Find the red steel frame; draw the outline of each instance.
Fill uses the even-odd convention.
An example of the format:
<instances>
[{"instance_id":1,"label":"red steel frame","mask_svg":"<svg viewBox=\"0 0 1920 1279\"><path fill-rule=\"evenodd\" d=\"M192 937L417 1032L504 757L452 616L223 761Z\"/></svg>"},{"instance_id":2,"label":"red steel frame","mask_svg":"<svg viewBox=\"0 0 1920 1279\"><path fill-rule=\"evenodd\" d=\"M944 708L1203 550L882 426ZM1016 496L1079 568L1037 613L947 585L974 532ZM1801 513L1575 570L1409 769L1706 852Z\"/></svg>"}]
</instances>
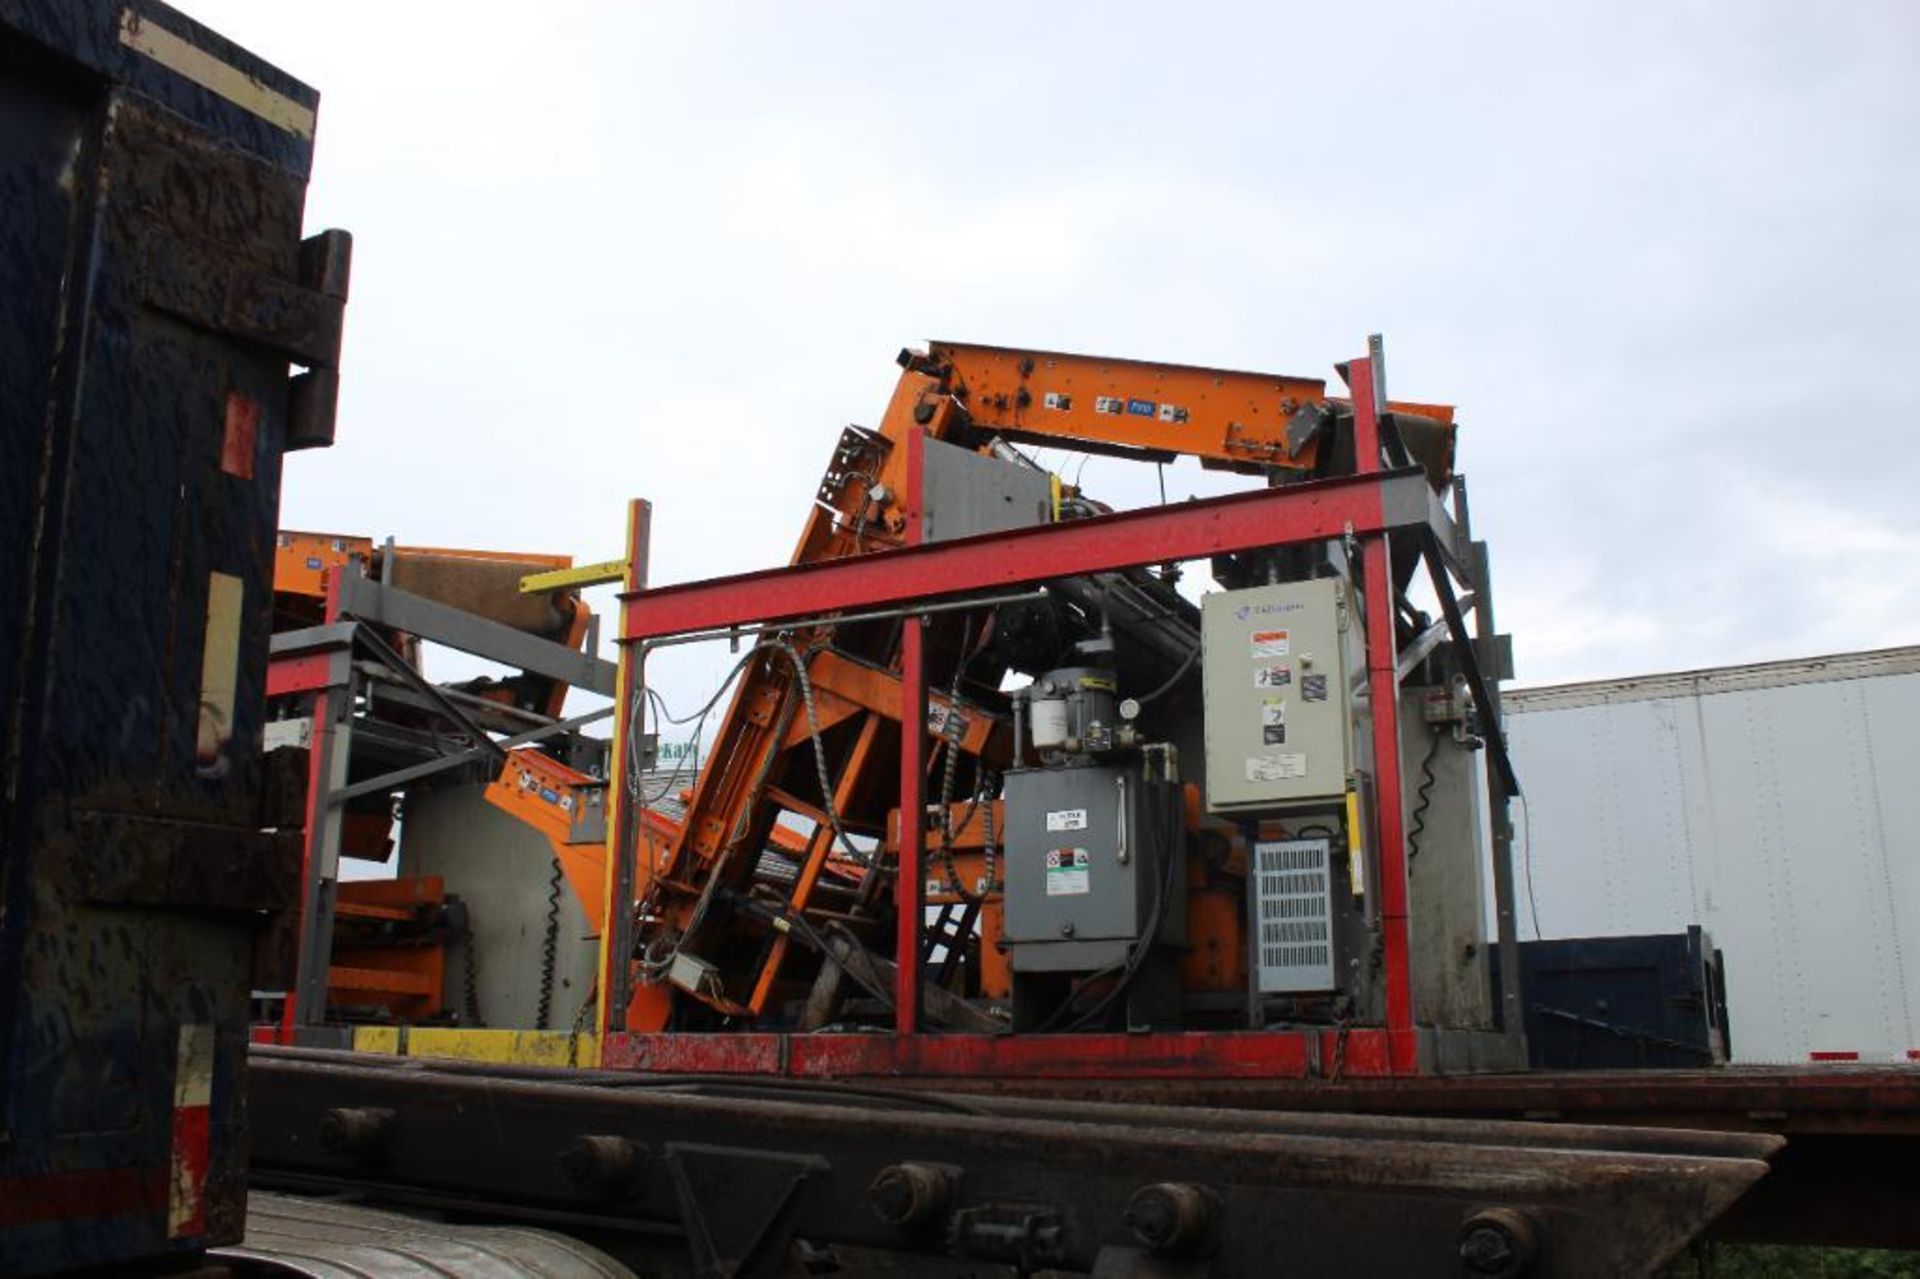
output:
<instances>
[{"instance_id":1,"label":"red steel frame","mask_svg":"<svg viewBox=\"0 0 1920 1279\"><path fill-rule=\"evenodd\" d=\"M880 607L1116 569L1352 535L1360 546L1375 784L1371 807L1378 861L1386 993L1386 1025L1337 1030L1009 1035L922 1032L919 1024L923 833L920 822L902 821L896 882L897 942L896 1026L893 1034L631 1033L616 1031L603 1011L602 1066L648 1071L780 1074L799 1076L1099 1076L1109 1078L1262 1078L1407 1075L1416 1073L1398 715L1398 687L1388 529L1408 523L1388 509L1390 477L1382 476L1376 357L1349 362L1358 475L929 545L920 545L921 432L906 435L905 549L624 593L620 642L629 647L672 636L860 608ZM925 724L928 695L921 623L910 618L902 642L901 725ZM904 732L899 807L903 814L923 811L925 735ZM635 699L627 698L617 712L624 724Z\"/></svg>"},{"instance_id":2,"label":"red steel frame","mask_svg":"<svg viewBox=\"0 0 1920 1279\"><path fill-rule=\"evenodd\" d=\"M895 884L896 924L896 1034L911 1038L919 1033L920 975L920 937L924 915L923 860L925 837L925 802L926 734L914 729L927 723L927 685L924 649L924 623L919 617L909 617L903 627L902 646L899 835ZM904 540L909 548L922 545L924 534L922 515L925 438L920 430L912 430L905 435Z\"/></svg>"},{"instance_id":3,"label":"red steel frame","mask_svg":"<svg viewBox=\"0 0 1920 1279\"><path fill-rule=\"evenodd\" d=\"M295 655L269 660L268 689L270 697L298 692L311 694L308 779L302 848L301 893L296 908L301 929L308 923L308 893L314 857L313 836L319 828L325 801L322 780L330 760L335 729L331 691L331 662L329 654ZM285 994L278 1023L251 1027L251 1041L290 1045L296 1042L300 995L297 968ZM329 625L339 621L341 590L337 570L327 570L322 623Z\"/></svg>"}]
</instances>

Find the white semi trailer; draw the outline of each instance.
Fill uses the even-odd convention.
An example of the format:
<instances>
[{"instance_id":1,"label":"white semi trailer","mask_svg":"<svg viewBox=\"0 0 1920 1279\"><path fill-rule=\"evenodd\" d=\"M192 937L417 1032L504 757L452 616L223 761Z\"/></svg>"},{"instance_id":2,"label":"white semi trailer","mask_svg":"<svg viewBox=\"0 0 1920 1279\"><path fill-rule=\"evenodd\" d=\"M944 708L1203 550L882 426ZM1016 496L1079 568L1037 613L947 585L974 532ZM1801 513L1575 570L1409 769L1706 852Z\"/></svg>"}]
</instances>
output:
<instances>
[{"instance_id":1,"label":"white semi trailer","mask_svg":"<svg viewBox=\"0 0 1920 1279\"><path fill-rule=\"evenodd\" d=\"M1674 932L1700 922L1725 956L1733 1059L1740 1062L1899 1061L1920 1057L1920 646L1897 649L1509 691L1505 699L1511 747L1528 803L1516 811L1519 930L1523 939Z\"/></svg>"}]
</instances>

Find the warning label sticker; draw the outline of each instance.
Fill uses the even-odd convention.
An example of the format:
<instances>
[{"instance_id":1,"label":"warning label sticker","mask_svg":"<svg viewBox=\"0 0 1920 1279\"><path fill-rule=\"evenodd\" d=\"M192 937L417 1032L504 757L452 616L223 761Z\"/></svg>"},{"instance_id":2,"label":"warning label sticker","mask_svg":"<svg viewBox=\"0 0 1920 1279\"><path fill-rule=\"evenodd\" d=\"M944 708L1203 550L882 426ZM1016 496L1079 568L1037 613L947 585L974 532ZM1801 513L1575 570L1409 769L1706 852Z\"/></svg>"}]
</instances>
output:
<instances>
[{"instance_id":1,"label":"warning label sticker","mask_svg":"<svg viewBox=\"0 0 1920 1279\"><path fill-rule=\"evenodd\" d=\"M928 708L927 725L930 734L956 741L963 740L970 726L970 719L958 709L932 704Z\"/></svg>"},{"instance_id":2,"label":"warning label sticker","mask_svg":"<svg viewBox=\"0 0 1920 1279\"><path fill-rule=\"evenodd\" d=\"M1302 701L1313 702L1323 702L1327 700L1328 692L1327 676L1323 674L1303 676L1301 684Z\"/></svg>"},{"instance_id":3,"label":"warning label sticker","mask_svg":"<svg viewBox=\"0 0 1920 1279\"><path fill-rule=\"evenodd\" d=\"M1251 756L1245 759L1246 780L1250 782L1264 782L1301 778L1307 775L1307 756L1303 753L1280 753Z\"/></svg>"},{"instance_id":4,"label":"warning label sticker","mask_svg":"<svg viewBox=\"0 0 1920 1279\"><path fill-rule=\"evenodd\" d=\"M1250 634L1251 654L1254 659L1284 657L1290 654L1290 632L1284 629L1255 631Z\"/></svg>"},{"instance_id":5,"label":"warning label sticker","mask_svg":"<svg viewBox=\"0 0 1920 1279\"><path fill-rule=\"evenodd\" d=\"M1048 896L1089 894L1091 857L1087 849L1078 847L1049 850L1045 857L1046 892Z\"/></svg>"},{"instance_id":6,"label":"warning label sticker","mask_svg":"<svg viewBox=\"0 0 1920 1279\"><path fill-rule=\"evenodd\" d=\"M1285 687L1291 684L1291 669L1287 663L1258 663L1253 668L1253 686L1257 689L1276 689Z\"/></svg>"},{"instance_id":7,"label":"warning label sticker","mask_svg":"<svg viewBox=\"0 0 1920 1279\"><path fill-rule=\"evenodd\" d=\"M1266 698L1259 705L1259 713L1263 746L1285 745L1286 740L1285 701L1279 698Z\"/></svg>"}]
</instances>

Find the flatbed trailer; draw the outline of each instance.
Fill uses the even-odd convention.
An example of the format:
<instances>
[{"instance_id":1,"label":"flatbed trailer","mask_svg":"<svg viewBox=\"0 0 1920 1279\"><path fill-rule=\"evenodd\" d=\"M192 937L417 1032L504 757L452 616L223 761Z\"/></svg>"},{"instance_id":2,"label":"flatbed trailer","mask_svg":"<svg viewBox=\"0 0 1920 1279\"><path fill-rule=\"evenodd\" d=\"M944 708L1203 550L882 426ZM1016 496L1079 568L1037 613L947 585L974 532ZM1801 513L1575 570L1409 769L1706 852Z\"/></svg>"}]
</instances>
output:
<instances>
[{"instance_id":1,"label":"flatbed trailer","mask_svg":"<svg viewBox=\"0 0 1920 1279\"><path fill-rule=\"evenodd\" d=\"M1294 1079L1094 1079L1080 1075L945 1079L886 1074L835 1081L757 1072L689 1074L560 1068L254 1045L251 1081L274 1132L255 1145L255 1174L265 1186L311 1192L350 1189L379 1201L436 1208L490 1201L531 1221L568 1221L605 1245L596 1225L548 1202L553 1176L516 1159L493 1171L473 1150L502 1137L467 1133L474 1103L530 1146L564 1146L564 1134L593 1131L644 1147L684 1121L726 1149L759 1142L756 1111L700 1111L693 1097L791 1102L789 1119L821 1106L808 1141L824 1172L845 1158L845 1143L906 1158L917 1148L908 1137L878 1135L864 1119L841 1134L845 1106L992 1114L1002 1127L995 1157L968 1165L970 1190L1004 1196L1041 1174L1053 1215L1084 1218L1105 1212L1113 1192L1057 1170L1084 1170L1098 1139L1084 1130L1030 1127L1055 1120L1111 1127L1335 1137L1351 1156L1379 1157L1377 1184L1354 1200L1333 1196L1314 1211L1335 1224L1362 1219L1372 1195L1422 1195L1431 1191L1388 1146L1458 1140L1477 1146L1530 1142L1562 1151L1569 1178L1587 1175L1580 1153L1598 1140L1623 1154L1690 1148L1706 1133L1776 1142L1765 1174L1704 1230L1721 1241L1920 1249L1920 1230L1907 1208L1920 1186L1920 1068L1760 1068ZM418 1142L403 1159L382 1147L382 1180L372 1184L314 1137L327 1111L379 1111ZM801 1218L779 1228L830 1243L890 1246L848 1225L864 1225L869 1206L852 1193L844 1198L807 1198ZM680 1098L696 1110L614 1114L604 1106L610 1096ZM653 1206L653 1225L672 1236L699 1211L679 1201ZM546 1118L526 1132L506 1113L536 1097ZM1391 1273L1418 1273L1424 1245L1408 1240ZM1622 1199L1614 1221L1625 1236L1640 1231L1635 1205ZM1206 1182L1212 1157L1190 1149L1184 1174ZM449 1080L475 1099L447 1109ZM623 1218L643 1218L648 1208L626 1201Z\"/></svg>"},{"instance_id":2,"label":"flatbed trailer","mask_svg":"<svg viewBox=\"0 0 1920 1279\"><path fill-rule=\"evenodd\" d=\"M1269 1110L916 1091L889 1080L843 1082L539 1068L256 1045L249 1064L254 1186L560 1230L648 1273L718 1276L783 1273L796 1259L855 1249L888 1274L1047 1272L1147 1275L1323 1274L1607 1276L1655 1272L1758 1180L1781 1144L1769 1134Z\"/></svg>"},{"instance_id":3,"label":"flatbed trailer","mask_svg":"<svg viewBox=\"0 0 1920 1279\"><path fill-rule=\"evenodd\" d=\"M1714 1225L1713 1236L1741 1241L1909 1249L1920 1248L1920 1222L1910 1209L1920 1198L1920 1065L1836 1065L1579 1072L1303 1080L946 1080L942 1091L1252 1111L1612 1125L1777 1134L1787 1138L1768 1175Z\"/></svg>"}]
</instances>

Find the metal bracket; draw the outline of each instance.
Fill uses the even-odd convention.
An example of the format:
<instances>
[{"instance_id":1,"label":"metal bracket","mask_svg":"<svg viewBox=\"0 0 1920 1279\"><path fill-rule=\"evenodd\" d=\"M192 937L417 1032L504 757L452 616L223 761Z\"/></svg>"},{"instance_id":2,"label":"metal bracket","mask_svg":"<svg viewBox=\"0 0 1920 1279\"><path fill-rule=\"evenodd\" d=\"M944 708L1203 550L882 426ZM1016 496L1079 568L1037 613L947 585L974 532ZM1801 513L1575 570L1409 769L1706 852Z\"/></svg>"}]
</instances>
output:
<instances>
[{"instance_id":1,"label":"metal bracket","mask_svg":"<svg viewBox=\"0 0 1920 1279\"><path fill-rule=\"evenodd\" d=\"M741 1273L769 1241L796 1192L809 1178L829 1172L832 1167L824 1157L777 1154L749 1148L676 1143L664 1146L664 1160L678 1198L686 1234L699 1274L717 1279L728 1279Z\"/></svg>"},{"instance_id":2,"label":"metal bracket","mask_svg":"<svg viewBox=\"0 0 1920 1279\"><path fill-rule=\"evenodd\" d=\"M404 783L480 760L493 753L489 748L476 746L444 757L403 768L332 791L328 798L329 805L337 806L365 794L394 789ZM528 731L498 740L495 745L505 750L569 732L613 715L614 707L608 706L564 720L542 725Z\"/></svg>"}]
</instances>

